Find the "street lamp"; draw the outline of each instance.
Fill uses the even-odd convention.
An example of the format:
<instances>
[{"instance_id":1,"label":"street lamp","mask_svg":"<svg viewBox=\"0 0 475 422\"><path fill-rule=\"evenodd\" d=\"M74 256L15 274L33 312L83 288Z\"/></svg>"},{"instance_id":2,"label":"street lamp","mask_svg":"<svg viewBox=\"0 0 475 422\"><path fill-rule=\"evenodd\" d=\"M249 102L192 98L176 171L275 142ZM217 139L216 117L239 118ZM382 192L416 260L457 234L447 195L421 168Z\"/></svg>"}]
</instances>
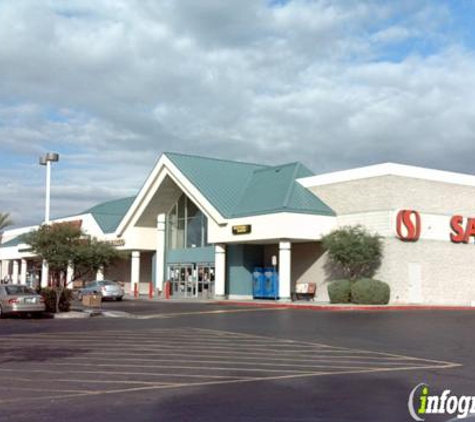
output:
<instances>
[{"instance_id":1,"label":"street lamp","mask_svg":"<svg viewBox=\"0 0 475 422\"><path fill-rule=\"evenodd\" d=\"M39 164L45 166L46 166L46 189L45 212L45 219L44 224L48 224L50 220L50 200L51 178L51 162L59 162L59 153L48 152L43 156L39 157Z\"/></svg>"},{"instance_id":2,"label":"street lamp","mask_svg":"<svg viewBox=\"0 0 475 422\"><path fill-rule=\"evenodd\" d=\"M51 163L59 161L59 153L48 152L43 156L39 157L39 164L45 166L46 166L46 189L45 212L45 219L44 224L49 224L50 220L50 199L51 177ZM47 287L49 279L49 267L47 262L44 259L42 263L41 283L41 287Z\"/></svg>"}]
</instances>

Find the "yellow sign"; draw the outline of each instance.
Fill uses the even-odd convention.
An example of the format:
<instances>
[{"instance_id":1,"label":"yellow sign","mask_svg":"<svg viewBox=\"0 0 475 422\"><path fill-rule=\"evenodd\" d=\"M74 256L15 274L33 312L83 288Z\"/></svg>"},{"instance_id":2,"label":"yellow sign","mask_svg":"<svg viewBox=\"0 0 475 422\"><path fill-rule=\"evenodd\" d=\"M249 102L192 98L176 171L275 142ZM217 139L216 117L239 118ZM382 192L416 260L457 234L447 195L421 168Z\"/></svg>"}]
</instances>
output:
<instances>
[{"instance_id":1,"label":"yellow sign","mask_svg":"<svg viewBox=\"0 0 475 422\"><path fill-rule=\"evenodd\" d=\"M232 231L233 235L247 234L251 233L251 225L235 225L237 226L232 226Z\"/></svg>"}]
</instances>

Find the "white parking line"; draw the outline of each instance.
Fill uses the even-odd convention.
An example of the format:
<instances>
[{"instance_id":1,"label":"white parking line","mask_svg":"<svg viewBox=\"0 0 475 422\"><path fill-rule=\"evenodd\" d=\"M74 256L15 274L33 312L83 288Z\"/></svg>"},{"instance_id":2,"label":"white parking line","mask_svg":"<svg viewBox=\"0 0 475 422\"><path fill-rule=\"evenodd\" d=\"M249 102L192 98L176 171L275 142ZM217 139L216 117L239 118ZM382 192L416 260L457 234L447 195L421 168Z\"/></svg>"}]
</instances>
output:
<instances>
[{"instance_id":1,"label":"white parking line","mask_svg":"<svg viewBox=\"0 0 475 422\"><path fill-rule=\"evenodd\" d=\"M46 390L28 386L39 381L49 383L64 383L65 389L48 390L57 394L45 397L1 398L3 390L7 389L8 384L0 388L0 403L52 398L61 399L93 395L131 393L142 391L265 381L273 381L322 376L449 368L461 365L454 363L388 353L331 346L325 344L195 328L173 329L156 329L139 332L120 330L100 334L80 333L42 333L3 336L0 346L1 358L7 358L0 366L0 372L11 374L14 385L8 389L42 391ZM21 354L29 345L29 349L39 347L56 352L51 359L42 362L42 367L38 369ZM35 379L34 374L43 375L40 379ZM127 377L123 381L116 377ZM15 359L17 350L20 358ZM68 388L74 385L81 388ZM92 388L100 385L102 389Z\"/></svg>"}]
</instances>

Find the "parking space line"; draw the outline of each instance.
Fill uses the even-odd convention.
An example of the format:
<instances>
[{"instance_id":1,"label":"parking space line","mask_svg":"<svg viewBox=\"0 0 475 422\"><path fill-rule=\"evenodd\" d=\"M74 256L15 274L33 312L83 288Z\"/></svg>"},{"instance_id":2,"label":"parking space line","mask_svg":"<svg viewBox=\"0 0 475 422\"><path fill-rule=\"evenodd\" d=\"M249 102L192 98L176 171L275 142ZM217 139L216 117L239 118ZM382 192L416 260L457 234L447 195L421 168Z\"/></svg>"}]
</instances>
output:
<instances>
[{"instance_id":1,"label":"parking space line","mask_svg":"<svg viewBox=\"0 0 475 422\"><path fill-rule=\"evenodd\" d=\"M224 365L228 364L239 365L252 365L263 366L280 367L307 368L320 367L321 365L312 366L312 363L317 363L321 361L317 357L305 364L297 363L296 359L290 363L264 362L255 359L251 361L243 361L239 359L227 360L220 359L218 360L206 360L202 359L198 360L188 359L176 359L174 355L173 362L204 363L214 364L215 363ZM418 365L418 362L396 361L372 361L372 359L368 359L368 361L354 360L324 359L323 362L353 363L360 364L389 365L399 365L404 364L407 366ZM170 357L165 358L155 358L151 359L135 358L120 358L119 362L123 363L134 362L170 362ZM94 361L94 365L99 361L110 361L109 358L72 357L71 357L63 358L69 362L72 361L81 360ZM134 364L129 366L138 366ZM193 354L191 356L196 357ZM302 359L300 362L304 362Z\"/></svg>"},{"instance_id":2,"label":"parking space line","mask_svg":"<svg viewBox=\"0 0 475 422\"><path fill-rule=\"evenodd\" d=\"M131 331L119 330L91 335L87 332L77 333L41 333L4 336L0 345L0 352L9 357L0 368L0 372L9 373L18 385L9 389L41 391L38 387L24 387L20 384L38 381L34 374L49 374L51 378L43 377L41 381L52 383L65 383L65 389L49 391L63 394L31 398L32 400L63 399L96 395L129 393L165 389L235 384L262 381L273 381L323 376L450 368L461 366L457 363L433 360L381 352L330 346L325 344L214 330L213 329L189 328L157 329L142 331L138 334ZM28 369L25 357L21 355L19 360L13 359L25 346L46 348L64 353L52 361L48 361L39 369ZM30 397L0 399L0 403L30 400ZM83 382L87 389L70 389L73 385L80 387ZM83 379L89 373L92 378ZM102 351L106 345L109 352ZM128 377L124 381L117 377ZM113 363L109 363L113 355Z\"/></svg>"},{"instance_id":3,"label":"parking space line","mask_svg":"<svg viewBox=\"0 0 475 422\"><path fill-rule=\"evenodd\" d=\"M249 377L230 375L211 375L189 374L181 374L159 373L142 372L120 371L89 371L80 369L76 370L71 370L67 370L62 372L62 374L69 373L93 374L122 375L134 375L141 376L141 375L150 377L157 376L161 376L181 378L202 378L227 379L231 378L238 379L249 379L253 377ZM16 372L37 373L41 373L58 374L58 370L37 369L5 368L0 367L0 371L7 372Z\"/></svg>"},{"instance_id":4,"label":"parking space line","mask_svg":"<svg viewBox=\"0 0 475 422\"><path fill-rule=\"evenodd\" d=\"M387 372L391 371L391 369L384 368L386 369L376 369L354 370L341 371L332 373L313 372L311 373L299 374L254 378L237 380L215 381L186 384L180 384L172 386L153 386L140 388L117 390L112 391L96 392L89 394L83 393L64 395L60 397L54 396L46 397L28 398L29 401L51 399L63 399L74 398L89 395L116 394L147 390L170 389L178 388L195 387L230 384L236 384L250 382L287 380L290 379L335 375ZM0 400L0 403L9 403L21 401L26 401L22 398L20 399L8 399ZM412 370L418 368L398 368L397 371L406 370ZM438 366L425 366L424 369L441 368ZM462 366L454 363L451 367L458 366Z\"/></svg>"}]
</instances>

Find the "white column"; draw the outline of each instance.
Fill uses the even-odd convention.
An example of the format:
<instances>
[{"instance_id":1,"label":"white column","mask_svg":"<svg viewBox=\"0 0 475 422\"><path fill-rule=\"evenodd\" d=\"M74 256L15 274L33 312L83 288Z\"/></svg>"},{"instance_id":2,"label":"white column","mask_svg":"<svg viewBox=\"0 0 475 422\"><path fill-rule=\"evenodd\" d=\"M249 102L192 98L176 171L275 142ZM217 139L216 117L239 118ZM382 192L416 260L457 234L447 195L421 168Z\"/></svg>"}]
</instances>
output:
<instances>
[{"instance_id":1,"label":"white column","mask_svg":"<svg viewBox=\"0 0 475 422\"><path fill-rule=\"evenodd\" d=\"M279 244L279 296L280 300L287 301L291 299L291 243L287 241L280 241Z\"/></svg>"},{"instance_id":2,"label":"white column","mask_svg":"<svg viewBox=\"0 0 475 422\"><path fill-rule=\"evenodd\" d=\"M96 280L104 280L104 268L102 267L97 271L96 276Z\"/></svg>"},{"instance_id":3,"label":"white column","mask_svg":"<svg viewBox=\"0 0 475 422\"><path fill-rule=\"evenodd\" d=\"M71 288L72 288L71 283L73 282L74 274L74 266L71 261L70 261L68 265L66 277L66 282L68 287Z\"/></svg>"},{"instance_id":4,"label":"white column","mask_svg":"<svg viewBox=\"0 0 475 422\"><path fill-rule=\"evenodd\" d=\"M140 275L140 252L138 251L133 251L131 255L131 277L130 290L130 294L134 294L134 284L137 283L137 287L139 287Z\"/></svg>"},{"instance_id":5,"label":"white column","mask_svg":"<svg viewBox=\"0 0 475 422\"><path fill-rule=\"evenodd\" d=\"M14 284L18 284L19 282L19 265L18 260L13 260L13 266L12 283Z\"/></svg>"},{"instance_id":6,"label":"white column","mask_svg":"<svg viewBox=\"0 0 475 422\"><path fill-rule=\"evenodd\" d=\"M49 275L49 267L47 262L45 261L47 260L43 260L42 264L41 283L41 288L48 287Z\"/></svg>"},{"instance_id":7,"label":"white column","mask_svg":"<svg viewBox=\"0 0 475 422\"><path fill-rule=\"evenodd\" d=\"M225 294L226 268L226 248L225 244L216 244L215 247L215 298L225 298Z\"/></svg>"},{"instance_id":8,"label":"white column","mask_svg":"<svg viewBox=\"0 0 475 422\"><path fill-rule=\"evenodd\" d=\"M165 269L165 253L166 247L165 243L166 223L166 214L159 214L157 217L157 235L156 254L155 277L155 288L159 289L162 293L163 289Z\"/></svg>"},{"instance_id":9,"label":"white column","mask_svg":"<svg viewBox=\"0 0 475 422\"><path fill-rule=\"evenodd\" d=\"M6 276L10 275L9 274L9 260L2 260L1 263L1 280L4 280Z\"/></svg>"},{"instance_id":10,"label":"white column","mask_svg":"<svg viewBox=\"0 0 475 422\"><path fill-rule=\"evenodd\" d=\"M26 259L22 259L21 261L20 274L20 283L22 284L26 284L27 270L27 261Z\"/></svg>"}]
</instances>

